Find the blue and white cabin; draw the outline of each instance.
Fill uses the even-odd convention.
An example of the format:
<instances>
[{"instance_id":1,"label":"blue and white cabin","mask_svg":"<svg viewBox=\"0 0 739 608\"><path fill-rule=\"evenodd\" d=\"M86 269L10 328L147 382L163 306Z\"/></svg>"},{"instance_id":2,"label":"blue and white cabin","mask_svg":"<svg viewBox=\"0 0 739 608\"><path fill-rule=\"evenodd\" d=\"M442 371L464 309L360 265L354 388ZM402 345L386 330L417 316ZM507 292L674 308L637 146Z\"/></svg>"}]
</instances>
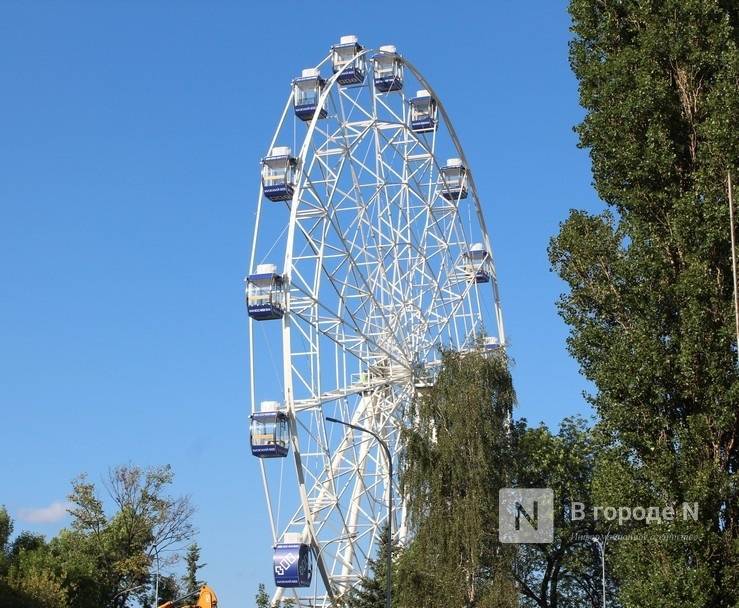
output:
<instances>
[{"instance_id":1,"label":"blue and white cabin","mask_svg":"<svg viewBox=\"0 0 739 608\"><path fill-rule=\"evenodd\" d=\"M411 129L416 132L427 132L436 130L436 101L427 90L418 90L415 98L410 99L411 113Z\"/></svg>"},{"instance_id":2,"label":"blue and white cabin","mask_svg":"<svg viewBox=\"0 0 739 608\"><path fill-rule=\"evenodd\" d=\"M281 319L284 315L285 302L284 281L282 275L278 274L276 266L272 264L262 264L257 266L255 274L247 276L247 307L249 316L259 321Z\"/></svg>"},{"instance_id":3,"label":"blue and white cabin","mask_svg":"<svg viewBox=\"0 0 739 608\"><path fill-rule=\"evenodd\" d=\"M279 409L280 403L272 401L263 401L260 405L260 411L252 414L250 426L250 441L252 454L260 458L271 458L286 457L289 451L289 428L287 414Z\"/></svg>"},{"instance_id":4,"label":"blue and white cabin","mask_svg":"<svg viewBox=\"0 0 739 608\"><path fill-rule=\"evenodd\" d=\"M289 147L278 146L271 149L270 155L262 159L262 185L264 195L274 202L289 200L293 197L295 173L297 161L292 155Z\"/></svg>"},{"instance_id":5,"label":"blue and white cabin","mask_svg":"<svg viewBox=\"0 0 739 608\"><path fill-rule=\"evenodd\" d=\"M444 198L450 201L464 199L467 197L467 181L466 177L467 173L466 169L459 158L452 158L447 160L446 166L441 169L440 181L441 193Z\"/></svg>"},{"instance_id":6,"label":"blue and white cabin","mask_svg":"<svg viewBox=\"0 0 739 608\"><path fill-rule=\"evenodd\" d=\"M335 74L341 72L337 78L338 83L343 86L360 84L364 82L366 71L366 61L364 55L360 57L356 57L364 49L358 42L357 37L353 35L342 36L339 44L332 46L331 53L333 73Z\"/></svg>"},{"instance_id":7,"label":"blue and white cabin","mask_svg":"<svg viewBox=\"0 0 739 608\"><path fill-rule=\"evenodd\" d=\"M471 246L469 251L464 253L465 261L465 272L471 276L476 283L486 283L490 281L490 276L487 268L490 257L489 252L486 251L481 243L475 243Z\"/></svg>"},{"instance_id":8,"label":"blue and white cabin","mask_svg":"<svg viewBox=\"0 0 739 608\"><path fill-rule=\"evenodd\" d=\"M490 353L498 351L501 347L501 344L498 338L493 336L490 336L483 339L483 349L485 353Z\"/></svg>"},{"instance_id":9,"label":"blue and white cabin","mask_svg":"<svg viewBox=\"0 0 739 608\"><path fill-rule=\"evenodd\" d=\"M274 549L273 564L274 581L276 586L286 588L309 587L312 579L312 555L310 546L302 541L302 535L294 533L286 533L283 537L283 542L277 544Z\"/></svg>"},{"instance_id":10,"label":"blue and white cabin","mask_svg":"<svg viewBox=\"0 0 739 608\"><path fill-rule=\"evenodd\" d=\"M379 52L373 56L374 85L377 91L385 93L402 89L403 83L403 66L398 54L394 45L384 45L379 48Z\"/></svg>"},{"instance_id":11,"label":"blue and white cabin","mask_svg":"<svg viewBox=\"0 0 739 608\"><path fill-rule=\"evenodd\" d=\"M292 81L293 91L293 100L294 110L297 117L304 121L308 121L312 120L319 105L320 96L325 86L325 81L321 76L319 70L315 68L309 68L302 70L302 76ZM325 118L327 114L326 109L322 107L318 115L319 118Z\"/></svg>"}]
</instances>

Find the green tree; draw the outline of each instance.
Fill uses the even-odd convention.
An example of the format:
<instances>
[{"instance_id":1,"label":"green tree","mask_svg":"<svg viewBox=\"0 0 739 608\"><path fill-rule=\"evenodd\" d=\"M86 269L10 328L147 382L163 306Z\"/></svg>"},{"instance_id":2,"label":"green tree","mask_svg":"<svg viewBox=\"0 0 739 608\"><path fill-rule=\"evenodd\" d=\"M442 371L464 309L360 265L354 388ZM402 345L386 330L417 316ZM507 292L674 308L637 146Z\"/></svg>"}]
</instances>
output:
<instances>
[{"instance_id":1,"label":"green tree","mask_svg":"<svg viewBox=\"0 0 739 608\"><path fill-rule=\"evenodd\" d=\"M609 210L597 216L574 210L550 246L550 259L570 289L560 300L560 312L570 326L569 349L596 388L590 399L599 416L598 431L605 445L594 472L594 494L599 506L667 506L698 502L699 520L635 525L656 533L643 543L612 543L613 562L624 606L729 607L739 604L737 468L739 464L739 391L733 321L732 276L726 187L727 171L739 168L739 56L737 52L739 8L736 0L619 0L570 0L574 37L571 47L571 63L580 85L580 100L587 114L577 129L581 146L590 150L595 187ZM689 535L688 543L662 536L663 532Z\"/></svg>"},{"instance_id":2,"label":"green tree","mask_svg":"<svg viewBox=\"0 0 739 608\"><path fill-rule=\"evenodd\" d=\"M5 604L19 608L65 608L69 607L68 593L49 547L42 536L23 532L12 544L9 553L9 565L5 582L7 589L0 593L0 605Z\"/></svg>"},{"instance_id":3,"label":"green tree","mask_svg":"<svg viewBox=\"0 0 739 608\"><path fill-rule=\"evenodd\" d=\"M271 599L263 583L259 583L257 592L255 596L256 608L290 608L296 605L294 598L286 598L279 602L271 603Z\"/></svg>"},{"instance_id":4,"label":"green tree","mask_svg":"<svg viewBox=\"0 0 739 608\"><path fill-rule=\"evenodd\" d=\"M110 596L105 587L106 580L99 566L100 560L96 545L90 537L78 531L63 529L58 535L49 541L49 548L56 570L63 578L68 591L70 602L75 608L99 608L105 605L105 598Z\"/></svg>"},{"instance_id":5,"label":"green tree","mask_svg":"<svg viewBox=\"0 0 739 608\"><path fill-rule=\"evenodd\" d=\"M178 577L173 574L160 575L158 592L159 591L158 599L155 603L156 595L156 588L152 597L152 606L154 608L167 602L176 600L186 595L185 591L180 584Z\"/></svg>"},{"instance_id":6,"label":"green tree","mask_svg":"<svg viewBox=\"0 0 739 608\"><path fill-rule=\"evenodd\" d=\"M10 538L13 533L13 523L12 519L4 506L0 506L0 583L1 585L2 578L6 573L8 565L8 554Z\"/></svg>"},{"instance_id":7,"label":"green tree","mask_svg":"<svg viewBox=\"0 0 739 608\"><path fill-rule=\"evenodd\" d=\"M387 526L385 526L380 535L378 551L376 557L368 559L368 574L362 577L358 584L353 589L346 603L348 608L385 608L386 604L388 547L387 538ZM398 583L397 564L400 553L400 549L397 543L393 541L392 548L392 560L395 565L393 569L393 604L397 605L397 595Z\"/></svg>"},{"instance_id":8,"label":"green tree","mask_svg":"<svg viewBox=\"0 0 739 608\"><path fill-rule=\"evenodd\" d=\"M115 511L108 515L94 485L83 476L74 481L71 495L72 533L83 543L88 555L93 559L101 593L98 604L115 608L124 608L132 596L144 603L151 590L150 584L158 553L160 569L171 565L179 558L176 550L183 547L195 534L191 521L194 510L188 497L172 498L166 493L174 478L170 466L146 469L133 466L122 466L111 470L106 485L109 500L115 507Z\"/></svg>"},{"instance_id":9,"label":"green tree","mask_svg":"<svg viewBox=\"0 0 739 608\"><path fill-rule=\"evenodd\" d=\"M18 535L10 545L8 555L11 561L15 560L24 552L33 552L45 548L46 544L45 536L39 534L23 531Z\"/></svg>"},{"instance_id":10,"label":"green tree","mask_svg":"<svg viewBox=\"0 0 739 608\"><path fill-rule=\"evenodd\" d=\"M0 608L125 608L134 597L144 607L152 604L151 584L156 552L161 555L160 568L164 569L174 564L178 557L178 552L194 535L191 519L193 510L188 497L172 498L166 493L174 478L169 466L144 470L137 467L127 466L113 469L105 483L108 501L113 508L107 513L94 485L83 476L74 481L70 498L73 521L70 529L64 529L48 542L42 536L23 531L10 543L14 523L4 508L0 508ZM179 579L170 572L162 571L160 581L160 598L164 601L180 596ZM188 553L188 559L194 555L193 545Z\"/></svg>"},{"instance_id":11,"label":"green tree","mask_svg":"<svg viewBox=\"0 0 739 608\"><path fill-rule=\"evenodd\" d=\"M5 553L7 549L14 528L12 519L4 506L0 506L0 552Z\"/></svg>"},{"instance_id":12,"label":"green tree","mask_svg":"<svg viewBox=\"0 0 739 608\"><path fill-rule=\"evenodd\" d=\"M185 556L186 568L186 573L183 580L184 592L190 594L197 592L204 583L197 578L197 571L203 566L199 563L201 551L199 545L196 543L192 543L188 548Z\"/></svg>"},{"instance_id":13,"label":"green tree","mask_svg":"<svg viewBox=\"0 0 739 608\"><path fill-rule=\"evenodd\" d=\"M519 546L514 573L521 595L520 606L527 608L601 608L601 560L591 537L606 533L587 511L593 504L591 493L597 447L592 433L582 418L567 418L560 423L559 433L553 434L546 426L528 427L525 420L517 421L514 435L514 486L525 488L552 488L554 496L554 542L544 544L524 544ZM585 506L582 520L577 512L573 518L573 505L577 508L577 502ZM607 582L612 596L614 588L613 580Z\"/></svg>"},{"instance_id":14,"label":"green tree","mask_svg":"<svg viewBox=\"0 0 739 608\"><path fill-rule=\"evenodd\" d=\"M66 608L70 605L67 598L67 594L62 580L57 577L49 568L26 566L13 571L9 579L11 586L17 594L15 606L25 606L29 608Z\"/></svg>"},{"instance_id":15,"label":"green tree","mask_svg":"<svg viewBox=\"0 0 739 608\"><path fill-rule=\"evenodd\" d=\"M270 596L267 594L265 586L263 583L259 583L257 592L255 596L255 600L256 608L270 608Z\"/></svg>"},{"instance_id":16,"label":"green tree","mask_svg":"<svg viewBox=\"0 0 739 608\"><path fill-rule=\"evenodd\" d=\"M486 358L480 354L444 353L441 371L429 395L416 400L408 417L418 423L405 433L406 453L402 476L402 489L407 497L410 522L414 533L414 540L404 552L399 564L399 598L401 606L446 607L450 605L472 607L515 606L516 600L511 574L512 552L498 543L498 489L507 485L511 462L508 422L515 398L507 361L504 356Z\"/></svg>"}]
</instances>

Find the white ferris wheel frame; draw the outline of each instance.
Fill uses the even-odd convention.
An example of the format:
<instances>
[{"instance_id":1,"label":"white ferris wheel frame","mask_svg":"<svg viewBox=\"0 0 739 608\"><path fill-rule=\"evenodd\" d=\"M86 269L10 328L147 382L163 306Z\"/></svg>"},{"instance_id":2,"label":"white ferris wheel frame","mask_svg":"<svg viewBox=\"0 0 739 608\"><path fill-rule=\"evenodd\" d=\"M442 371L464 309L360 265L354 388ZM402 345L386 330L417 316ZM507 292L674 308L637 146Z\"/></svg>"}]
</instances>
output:
<instances>
[{"instance_id":1,"label":"white ferris wheel frame","mask_svg":"<svg viewBox=\"0 0 739 608\"><path fill-rule=\"evenodd\" d=\"M293 198L286 202L290 212L283 269L286 313L281 322L283 365L284 405L289 421L291 450L298 485L299 505L285 527L275 520L266 461L258 460L275 545L286 531L298 532L303 542L311 546L324 592L320 595L299 589L290 590L299 606L330 605L336 597L345 593L366 571L366 562L385 521L379 513L368 513L362 501L386 497L389 490L399 497L396 479L393 488L385 488L386 464L376 442L365 436L356 438L351 430L342 428L342 437L331 443L323 420L327 403L339 403L339 414L349 422L368 425L391 439L394 457L400 454L398 403L412 399L415 390L413 365L391 325L374 293L378 283L366 284L367 274L352 255L357 244L343 242L346 265L336 267L361 279L364 285L352 285L353 295L338 276L324 267L332 246L313 236L318 221L338 212L332 204L347 157L359 200L363 192L355 171L357 165L377 180L377 191L382 190L382 176L351 156L351 148L371 131L376 138L380 129L395 130L426 151L429 163L428 206L439 194L431 192L433 172L441 177L441 166L436 157L436 130L429 145L410 128L405 113L391 127L379 122L377 109L378 97L395 93L376 93L369 68L362 87L368 87L374 104L363 120L348 121L342 105L338 133L320 132L320 112L334 96L351 104L353 99L344 92L352 89L337 82L343 72L360 59L369 60L382 49L364 49L327 80L299 151ZM505 335L492 247L471 168L444 106L427 79L404 56L396 55L404 70L409 71L434 100L456 153L466 170L467 187L475 208L477 224L489 262L493 312L499 344L505 347ZM365 369L377 365L378 357L386 362L387 373L380 378L367 377L323 392L319 338L335 343L337 356L357 358ZM323 200L311 179L311 169L321 165L320 149L327 154L345 152L337 173L324 163L325 185L332 186L329 197ZM452 294L458 301L457 308L449 309L449 300L442 302L449 323L455 323L458 308L466 304L473 289L479 298L476 282L465 280L462 293L436 283L434 298ZM249 269L251 274L255 269L264 198L260 184ZM252 412L257 410L255 387L254 319L249 318L249 359ZM402 542L407 532L404 500L397 499L393 519L395 538ZM417 324L411 345L427 354L439 346L440 328L432 344L422 343L429 329ZM274 148L294 103L291 91L268 149ZM383 317L379 321L365 320L362 326L352 314L350 298L361 301L354 312L371 310ZM322 299L320 289L332 283L340 306L335 311ZM337 510L344 530L329 532L328 517L321 512ZM312 259L316 269L313 277L301 276L300 263ZM295 250L297 237L304 238L312 252L308 257ZM318 437L313 451L301 444L301 438L310 432ZM323 471L314 475L304 461L323 461ZM315 148L315 134L334 144L335 148ZM297 349L293 332L310 345L306 350ZM306 398L296 398L297 384L312 394ZM272 599L273 604L282 600L285 589L278 587ZM309 412L316 426L309 429L301 419ZM402 158L404 168L411 165L410 154ZM405 186L414 177L404 170ZM427 280L433 281L431 266L427 264ZM350 397L357 403L353 409L346 402ZM316 68L330 62L330 53ZM425 251L414 252L424 262ZM332 226L341 241L341 228ZM340 509L339 504L348 500L348 508ZM378 167L385 162L378 152ZM359 520L371 522L362 529ZM472 334L478 332L472 318ZM333 559L327 556L334 544ZM338 197L351 198L344 191ZM381 263L378 272L387 272Z\"/></svg>"}]
</instances>

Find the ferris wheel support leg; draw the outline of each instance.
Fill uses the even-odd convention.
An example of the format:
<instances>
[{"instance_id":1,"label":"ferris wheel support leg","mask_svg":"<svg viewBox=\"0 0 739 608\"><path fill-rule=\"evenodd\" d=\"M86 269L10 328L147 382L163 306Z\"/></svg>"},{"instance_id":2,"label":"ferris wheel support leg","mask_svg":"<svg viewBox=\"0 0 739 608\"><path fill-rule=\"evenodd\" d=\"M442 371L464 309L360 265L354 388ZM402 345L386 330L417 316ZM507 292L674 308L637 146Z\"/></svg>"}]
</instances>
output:
<instances>
[{"instance_id":1,"label":"ferris wheel support leg","mask_svg":"<svg viewBox=\"0 0 739 608\"><path fill-rule=\"evenodd\" d=\"M344 434L338 447L331 458L330 467L333 476L338 474L342 463L346 463L347 458L346 453L353 444L352 434ZM308 540L313 545L316 562L324 584L330 597L334 597L337 590L328 583L330 576L325 567L325 556L317 542ZM362 398L352 417L352 423L359 423L367 416L367 409L372 402L372 398ZM319 494L318 500L319 504L325 496L333 494L330 480L326 480ZM316 539L311 531L313 527L306 524L302 530L303 539ZM311 518L309 510L304 507L303 516L308 522ZM351 562L345 561L342 554L340 560L344 568L351 567ZM298 466L298 474L300 483L302 484L302 466ZM279 588L274 597L281 599L284 592ZM297 457L299 450L293 442L293 452ZM368 460L360 455L357 465ZM369 442L362 442L362 448L369 449ZM301 493L305 490L304 485L300 485ZM354 519L358 519L359 509ZM350 532L347 525L346 532Z\"/></svg>"},{"instance_id":2,"label":"ferris wheel support leg","mask_svg":"<svg viewBox=\"0 0 739 608\"><path fill-rule=\"evenodd\" d=\"M288 413L290 432L290 439L299 489L299 493L305 519L305 527L302 534L304 542L308 541L313 549L316 556L317 566L328 595L330 599L334 597L330 582L329 573L320 554L317 537L313 523L313 516L309 504L301 453L292 390L291 377L292 367L290 357L286 356L283 362L285 385L285 400ZM282 335L284 353L290 353L290 332L289 313L283 317ZM289 309L290 302L288 296L286 303Z\"/></svg>"},{"instance_id":3,"label":"ferris wheel support leg","mask_svg":"<svg viewBox=\"0 0 739 608\"><path fill-rule=\"evenodd\" d=\"M362 498L366 490L366 485L364 480L365 470L371 442L366 440L361 442L360 450L357 463L356 476L347 518L346 529L347 537L357 533L357 524ZM346 541L346 545L343 555L344 564L342 570L342 577L349 575L352 569L352 563L354 558L355 544L353 539L349 538ZM360 410L368 409L374 418L373 398L368 396L362 396L359 407ZM352 429L347 429L347 436L351 437L353 433Z\"/></svg>"},{"instance_id":4,"label":"ferris wheel support leg","mask_svg":"<svg viewBox=\"0 0 739 608\"><path fill-rule=\"evenodd\" d=\"M300 449L297 438L298 437L294 411L292 407L292 402L289 402L290 421L291 431L291 439L300 493L306 523L303 532L303 541L307 541L313 549L316 556L316 563L327 593L332 600L334 595L330 582L329 574L321 555L313 523L312 515L308 500Z\"/></svg>"}]
</instances>

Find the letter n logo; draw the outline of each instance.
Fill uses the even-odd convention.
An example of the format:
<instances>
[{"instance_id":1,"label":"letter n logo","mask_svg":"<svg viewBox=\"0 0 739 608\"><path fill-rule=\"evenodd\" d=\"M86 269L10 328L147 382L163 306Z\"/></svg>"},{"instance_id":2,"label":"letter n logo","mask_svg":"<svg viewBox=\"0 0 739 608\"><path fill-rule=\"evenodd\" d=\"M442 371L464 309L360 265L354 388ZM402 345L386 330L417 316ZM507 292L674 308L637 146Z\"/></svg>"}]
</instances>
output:
<instances>
[{"instance_id":1,"label":"letter n logo","mask_svg":"<svg viewBox=\"0 0 739 608\"><path fill-rule=\"evenodd\" d=\"M520 517L523 516L533 529L538 530L538 500L533 500L533 518L529 515L522 504L518 500L515 504L516 511L515 522L515 528L518 532L521 528L520 523Z\"/></svg>"},{"instance_id":2,"label":"letter n logo","mask_svg":"<svg viewBox=\"0 0 739 608\"><path fill-rule=\"evenodd\" d=\"M504 488L499 491L499 540L504 543L551 543L553 539L553 491L548 488Z\"/></svg>"}]
</instances>

